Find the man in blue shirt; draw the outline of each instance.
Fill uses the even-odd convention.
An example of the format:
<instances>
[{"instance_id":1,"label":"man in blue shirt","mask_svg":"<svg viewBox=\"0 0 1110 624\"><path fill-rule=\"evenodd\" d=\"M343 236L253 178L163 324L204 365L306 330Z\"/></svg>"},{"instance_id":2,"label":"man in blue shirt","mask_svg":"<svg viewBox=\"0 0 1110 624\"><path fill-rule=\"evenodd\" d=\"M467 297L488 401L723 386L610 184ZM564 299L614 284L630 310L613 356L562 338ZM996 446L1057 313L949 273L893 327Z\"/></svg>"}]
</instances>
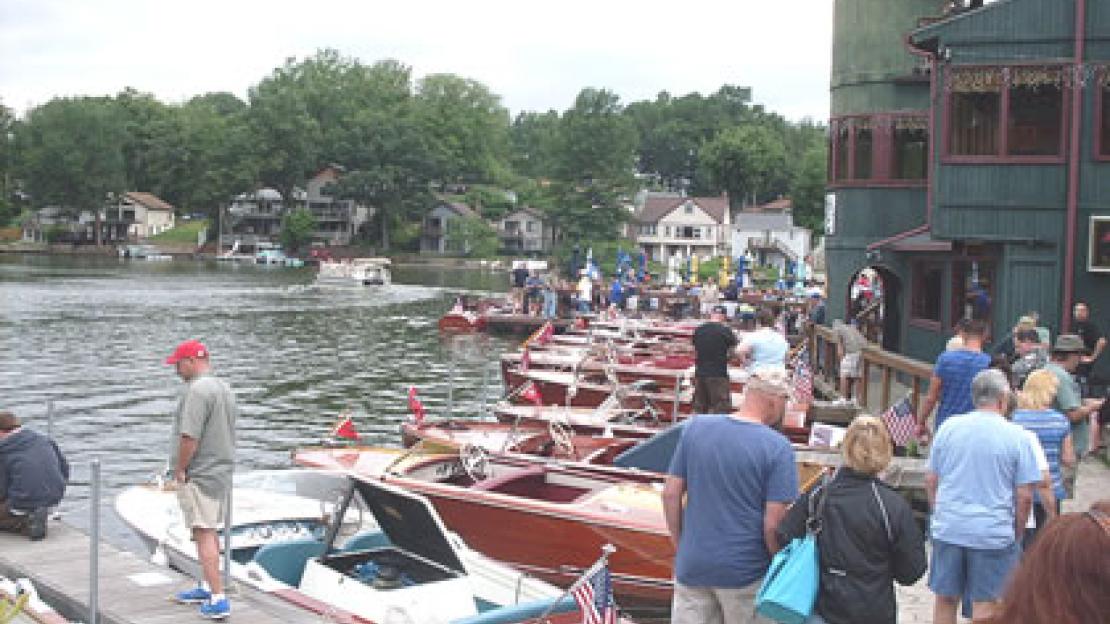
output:
<instances>
[{"instance_id":1,"label":"man in blue shirt","mask_svg":"<svg viewBox=\"0 0 1110 624\"><path fill-rule=\"evenodd\" d=\"M962 341L963 347L946 351L937 358L928 393L918 417L917 437L926 442L929 437L927 418L937 408L934 431L938 431L945 420L953 415L970 412L973 408L970 389L971 380L990 365L990 356L981 350L986 331L984 322L976 319L962 319L958 325L958 334Z\"/></svg>"},{"instance_id":2,"label":"man in blue shirt","mask_svg":"<svg viewBox=\"0 0 1110 624\"><path fill-rule=\"evenodd\" d=\"M1032 485L1042 480L1033 450L1022 430L1005 420L1011 393L1006 376L994 368L977 373L970 386L975 410L946 421L939 427L929 458L926 488L933 510L931 525L933 553L928 585L935 595L934 624L955 624L957 606L962 595L971 598L975 621L989 618L1009 576L1020 560L1020 545L1032 502Z\"/></svg>"},{"instance_id":3,"label":"man in blue shirt","mask_svg":"<svg viewBox=\"0 0 1110 624\"><path fill-rule=\"evenodd\" d=\"M788 387L784 369L762 368L754 370L745 387L744 402L735 414L699 415L687 423L673 458L663 492L664 515L676 550L672 624L754 623L768 621L754 615L754 597L778 544L775 531L789 503L798 496L798 481L793 449L787 439L772 428L783 416Z\"/></svg>"}]
</instances>

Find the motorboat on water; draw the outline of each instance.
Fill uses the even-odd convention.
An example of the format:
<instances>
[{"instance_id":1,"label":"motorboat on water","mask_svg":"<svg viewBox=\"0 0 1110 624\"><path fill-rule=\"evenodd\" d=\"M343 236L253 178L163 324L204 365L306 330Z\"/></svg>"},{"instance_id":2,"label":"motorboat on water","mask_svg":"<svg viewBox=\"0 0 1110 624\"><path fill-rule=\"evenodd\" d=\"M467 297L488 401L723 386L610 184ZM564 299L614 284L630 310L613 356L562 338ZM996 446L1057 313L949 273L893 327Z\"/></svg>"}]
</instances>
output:
<instances>
[{"instance_id":1,"label":"motorboat on water","mask_svg":"<svg viewBox=\"0 0 1110 624\"><path fill-rule=\"evenodd\" d=\"M574 608L558 588L505 566L469 548L458 536L448 532L432 505L422 496L376 479L317 470L263 470L236 475L232 496L231 575L236 580L337 623L404 622L446 623L468 618L489 624L517 622L552 607L556 612ZM200 577L196 550L181 516L175 492L156 484L129 487L116 497L116 511L156 556L182 571Z\"/></svg>"},{"instance_id":2,"label":"motorboat on water","mask_svg":"<svg viewBox=\"0 0 1110 624\"><path fill-rule=\"evenodd\" d=\"M134 244L130 245L123 245L118 248L118 253L121 258L132 259L141 259L149 261L169 261L173 259L171 255L163 253L155 246L147 244Z\"/></svg>"},{"instance_id":3,"label":"motorboat on water","mask_svg":"<svg viewBox=\"0 0 1110 624\"><path fill-rule=\"evenodd\" d=\"M315 284L317 286L353 287L390 285L392 281L390 269L391 261L387 258L372 258L368 257L337 260L323 260L320 264Z\"/></svg>"},{"instance_id":4,"label":"motorboat on water","mask_svg":"<svg viewBox=\"0 0 1110 624\"><path fill-rule=\"evenodd\" d=\"M69 624L69 620L61 616L48 604L43 601L31 581L25 578L15 579L0 576L0 622L7 624Z\"/></svg>"}]
</instances>

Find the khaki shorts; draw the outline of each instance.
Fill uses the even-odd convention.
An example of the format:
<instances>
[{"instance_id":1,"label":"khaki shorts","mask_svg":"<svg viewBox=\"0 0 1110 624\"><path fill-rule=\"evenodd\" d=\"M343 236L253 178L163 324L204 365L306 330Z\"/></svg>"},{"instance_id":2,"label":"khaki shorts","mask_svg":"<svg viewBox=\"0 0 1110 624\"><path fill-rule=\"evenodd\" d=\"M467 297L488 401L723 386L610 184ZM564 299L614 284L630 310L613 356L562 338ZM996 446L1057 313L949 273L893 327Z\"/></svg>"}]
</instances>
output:
<instances>
[{"instance_id":1,"label":"khaki shorts","mask_svg":"<svg viewBox=\"0 0 1110 624\"><path fill-rule=\"evenodd\" d=\"M762 580L742 588L691 587L680 584L676 581L674 585L674 594L672 606L671 624L752 624L769 623L772 621L755 614L755 598Z\"/></svg>"},{"instance_id":2,"label":"khaki shorts","mask_svg":"<svg viewBox=\"0 0 1110 624\"><path fill-rule=\"evenodd\" d=\"M221 526L224 515L224 498L214 498L203 492L194 482L190 481L178 487L176 493L185 524L191 528L210 529L216 529Z\"/></svg>"}]
</instances>

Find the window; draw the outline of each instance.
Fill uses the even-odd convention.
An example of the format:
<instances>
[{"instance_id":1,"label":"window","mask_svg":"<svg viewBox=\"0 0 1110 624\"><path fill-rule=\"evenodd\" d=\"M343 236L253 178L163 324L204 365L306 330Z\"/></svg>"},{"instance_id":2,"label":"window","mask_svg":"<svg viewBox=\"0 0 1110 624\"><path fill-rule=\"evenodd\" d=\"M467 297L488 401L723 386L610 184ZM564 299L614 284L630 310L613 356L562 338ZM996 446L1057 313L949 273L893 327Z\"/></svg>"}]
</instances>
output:
<instances>
[{"instance_id":1,"label":"window","mask_svg":"<svg viewBox=\"0 0 1110 624\"><path fill-rule=\"evenodd\" d=\"M928 132L925 119L918 117L899 117L894 120L892 131L892 143L890 172L892 178L904 180L921 180L926 179L928 149Z\"/></svg>"},{"instance_id":2,"label":"window","mask_svg":"<svg viewBox=\"0 0 1110 624\"><path fill-rule=\"evenodd\" d=\"M973 318L990 322L993 305L993 285L995 281L994 262L973 260L952 263L952 322L962 318Z\"/></svg>"},{"instance_id":3,"label":"window","mask_svg":"<svg viewBox=\"0 0 1110 624\"><path fill-rule=\"evenodd\" d=\"M1062 153L1063 119L1063 72L1058 68L1016 68L1012 71L1008 105L1009 113L1007 128L1007 154L1013 156L1056 156Z\"/></svg>"},{"instance_id":4,"label":"window","mask_svg":"<svg viewBox=\"0 0 1110 624\"><path fill-rule=\"evenodd\" d=\"M1088 270L1092 272L1110 273L1110 216L1092 216L1090 220L1090 244Z\"/></svg>"},{"instance_id":5,"label":"window","mask_svg":"<svg viewBox=\"0 0 1110 624\"><path fill-rule=\"evenodd\" d=\"M1064 100L1064 72L1060 67L1042 66L1017 67L977 67L952 69L949 76L950 95L948 115L947 155L955 157L997 159L1063 158Z\"/></svg>"},{"instance_id":6,"label":"window","mask_svg":"<svg viewBox=\"0 0 1110 624\"><path fill-rule=\"evenodd\" d=\"M865 180L873 178L873 162L874 132L869 119L858 119L854 129L854 141L852 179Z\"/></svg>"},{"instance_id":7,"label":"window","mask_svg":"<svg viewBox=\"0 0 1110 624\"><path fill-rule=\"evenodd\" d=\"M671 226L665 226L665 236L670 237L672 233L672 229Z\"/></svg>"},{"instance_id":8,"label":"window","mask_svg":"<svg viewBox=\"0 0 1110 624\"><path fill-rule=\"evenodd\" d=\"M833 180L846 180L849 176L849 126L847 120L838 120L835 131L834 170Z\"/></svg>"},{"instance_id":9,"label":"window","mask_svg":"<svg viewBox=\"0 0 1110 624\"><path fill-rule=\"evenodd\" d=\"M693 204L691 202L687 202L684 206L684 210L685 214L693 214L694 208Z\"/></svg>"},{"instance_id":10,"label":"window","mask_svg":"<svg viewBox=\"0 0 1110 624\"><path fill-rule=\"evenodd\" d=\"M939 325L942 321L941 317L942 303L941 305L944 268L941 263L921 263L914 266L913 275L913 289L911 301L911 315L913 319Z\"/></svg>"},{"instance_id":11,"label":"window","mask_svg":"<svg viewBox=\"0 0 1110 624\"><path fill-rule=\"evenodd\" d=\"M533 221L528 221L526 225L526 231L529 233L533 233L537 231L537 222Z\"/></svg>"}]
</instances>

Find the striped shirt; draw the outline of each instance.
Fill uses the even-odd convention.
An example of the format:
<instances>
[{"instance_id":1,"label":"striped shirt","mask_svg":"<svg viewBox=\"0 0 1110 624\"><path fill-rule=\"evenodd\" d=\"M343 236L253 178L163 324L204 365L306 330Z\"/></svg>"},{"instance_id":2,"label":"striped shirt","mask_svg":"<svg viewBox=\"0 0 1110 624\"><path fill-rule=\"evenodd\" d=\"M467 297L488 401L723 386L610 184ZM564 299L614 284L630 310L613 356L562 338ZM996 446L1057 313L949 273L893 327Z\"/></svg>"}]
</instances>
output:
<instances>
[{"instance_id":1,"label":"striped shirt","mask_svg":"<svg viewBox=\"0 0 1110 624\"><path fill-rule=\"evenodd\" d=\"M1065 416L1054 410L1019 410L1014 412L1012 421L1031 431L1037 435L1048 461L1054 492L1058 499L1063 499L1065 495L1061 474L1061 458L1064 439L1071 433L1070 424Z\"/></svg>"}]
</instances>

